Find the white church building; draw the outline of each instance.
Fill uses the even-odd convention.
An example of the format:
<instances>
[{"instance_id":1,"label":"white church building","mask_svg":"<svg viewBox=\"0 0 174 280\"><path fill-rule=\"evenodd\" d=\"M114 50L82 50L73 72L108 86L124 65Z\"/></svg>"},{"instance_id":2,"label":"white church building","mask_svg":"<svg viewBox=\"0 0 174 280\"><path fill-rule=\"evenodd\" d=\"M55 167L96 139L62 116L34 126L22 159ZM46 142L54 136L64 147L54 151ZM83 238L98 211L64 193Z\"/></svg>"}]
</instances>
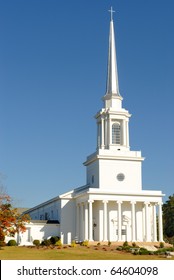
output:
<instances>
[{"instance_id":1,"label":"white church building","mask_svg":"<svg viewBox=\"0 0 174 280\"><path fill-rule=\"evenodd\" d=\"M114 29L114 25L112 16L113 11L111 8L111 16L109 36L109 45L108 64L107 83L106 92L103 98L103 106L100 111L96 113L95 117L97 126L97 144L96 151L87 157L84 165L86 168L86 183L84 186L71 190L26 211L30 216L32 220L27 226L27 231L19 236L20 243L31 242L35 239L43 239L49 236L54 235L60 236L62 243L69 244L73 240L81 241L85 240L102 242L100 241L123 241L150 242L163 241L162 216L162 201L163 195L161 191L145 190L142 189L142 163L144 159L141 154L141 151L131 151L129 144L129 120L131 116L129 112L122 107L122 97L119 90Z\"/></svg>"}]
</instances>

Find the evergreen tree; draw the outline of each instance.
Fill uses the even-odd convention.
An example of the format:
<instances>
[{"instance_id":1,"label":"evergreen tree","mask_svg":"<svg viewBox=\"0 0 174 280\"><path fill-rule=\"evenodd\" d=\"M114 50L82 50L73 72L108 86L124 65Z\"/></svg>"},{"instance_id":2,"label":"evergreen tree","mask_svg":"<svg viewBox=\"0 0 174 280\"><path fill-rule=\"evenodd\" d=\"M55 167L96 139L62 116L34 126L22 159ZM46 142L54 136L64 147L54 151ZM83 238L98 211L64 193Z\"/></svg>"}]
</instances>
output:
<instances>
[{"instance_id":1,"label":"evergreen tree","mask_svg":"<svg viewBox=\"0 0 174 280\"><path fill-rule=\"evenodd\" d=\"M172 237L174 237L174 194L171 196L169 196L169 200L166 201L163 206L163 225L164 235L171 238Z\"/></svg>"}]
</instances>

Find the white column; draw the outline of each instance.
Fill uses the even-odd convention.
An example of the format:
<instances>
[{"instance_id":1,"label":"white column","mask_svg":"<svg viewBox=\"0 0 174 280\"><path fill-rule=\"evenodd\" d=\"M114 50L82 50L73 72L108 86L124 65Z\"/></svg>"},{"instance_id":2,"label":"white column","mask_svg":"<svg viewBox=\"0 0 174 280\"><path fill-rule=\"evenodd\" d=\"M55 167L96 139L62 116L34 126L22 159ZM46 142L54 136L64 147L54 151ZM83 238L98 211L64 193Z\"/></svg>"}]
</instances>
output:
<instances>
[{"instance_id":1,"label":"white column","mask_svg":"<svg viewBox=\"0 0 174 280\"><path fill-rule=\"evenodd\" d=\"M85 238L83 239L88 240L88 202L85 202Z\"/></svg>"},{"instance_id":2,"label":"white column","mask_svg":"<svg viewBox=\"0 0 174 280\"><path fill-rule=\"evenodd\" d=\"M142 233L142 238L144 242L146 237L145 234L146 234L145 231L145 207L143 205L145 204L141 203L143 204L142 207L142 228L143 232Z\"/></svg>"},{"instance_id":3,"label":"white column","mask_svg":"<svg viewBox=\"0 0 174 280\"><path fill-rule=\"evenodd\" d=\"M89 206L89 241L93 241L93 212L92 205L93 201L92 200L88 200Z\"/></svg>"},{"instance_id":4,"label":"white column","mask_svg":"<svg viewBox=\"0 0 174 280\"><path fill-rule=\"evenodd\" d=\"M157 231L156 216L156 205L154 202L153 207L153 242L156 242L157 240Z\"/></svg>"},{"instance_id":5,"label":"white column","mask_svg":"<svg viewBox=\"0 0 174 280\"><path fill-rule=\"evenodd\" d=\"M117 201L118 209L117 219L118 221L118 241L121 241L122 239L122 220L121 207L122 201Z\"/></svg>"},{"instance_id":6,"label":"white column","mask_svg":"<svg viewBox=\"0 0 174 280\"><path fill-rule=\"evenodd\" d=\"M108 231L107 215L107 205L108 201L103 201L103 241L108 241L107 233Z\"/></svg>"},{"instance_id":7,"label":"white column","mask_svg":"<svg viewBox=\"0 0 174 280\"><path fill-rule=\"evenodd\" d=\"M149 202L144 202L145 206L145 241L148 242L146 241L151 241L149 237L149 222L150 224L149 216L149 212L148 205L149 207Z\"/></svg>"},{"instance_id":8,"label":"white column","mask_svg":"<svg viewBox=\"0 0 174 280\"><path fill-rule=\"evenodd\" d=\"M100 142L102 142L101 135L101 122L98 122L97 125L97 146L100 150L101 146L102 143Z\"/></svg>"},{"instance_id":9,"label":"white column","mask_svg":"<svg viewBox=\"0 0 174 280\"><path fill-rule=\"evenodd\" d=\"M100 142L99 129L99 123L97 121L97 148L100 148Z\"/></svg>"},{"instance_id":10,"label":"white column","mask_svg":"<svg viewBox=\"0 0 174 280\"><path fill-rule=\"evenodd\" d=\"M132 241L135 241L136 238L135 237L136 224L135 217L135 206L136 202L135 201L131 201L131 207L132 205L131 212L131 228L132 226L131 231L132 236L131 237Z\"/></svg>"},{"instance_id":11,"label":"white column","mask_svg":"<svg viewBox=\"0 0 174 280\"><path fill-rule=\"evenodd\" d=\"M76 235L78 242L80 238L79 231L79 216L80 218L79 213L80 208L79 210L79 204L76 204Z\"/></svg>"},{"instance_id":12,"label":"white column","mask_svg":"<svg viewBox=\"0 0 174 280\"><path fill-rule=\"evenodd\" d=\"M126 134L126 146L129 147L129 121L126 121L126 131L127 129Z\"/></svg>"},{"instance_id":13,"label":"white column","mask_svg":"<svg viewBox=\"0 0 174 280\"><path fill-rule=\"evenodd\" d=\"M108 132L109 140L109 147L112 143L112 126L110 116L110 114L108 118L109 130L109 134Z\"/></svg>"},{"instance_id":14,"label":"white column","mask_svg":"<svg viewBox=\"0 0 174 280\"><path fill-rule=\"evenodd\" d=\"M159 242L163 242L163 232L162 217L162 203L158 203L159 208L158 211L158 221L159 235Z\"/></svg>"},{"instance_id":15,"label":"white column","mask_svg":"<svg viewBox=\"0 0 174 280\"><path fill-rule=\"evenodd\" d=\"M109 147L111 142L110 138L111 139L110 125L110 117L111 116L107 115L107 145L109 149Z\"/></svg>"},{"instance_id":16,"label":"white column","mask_svg":"<svg viewBox=\"0 0 174 280\"><path fill-rule=\"evenodd\" d=\"M122 145L126 146L126 121L123 121L121 135L121 139Z\"/></svg>"},{"instance_id":17,"label":"white column","mask_svg":"<svg viewBox=\"0 0 174 280\"><path fill-rule=\"evenodd\" d=\"M108 146L108 121L106 116L105 118L105 148L109 147Z\"/></svg>"},{"instance_id":18,"label":"white column","mask_svg":"<svg viewBox=\"0 0 174 280\"><path fill-rule=\"evenodd\" d=\"M84 239L84 218L83 220L84 212L84 204L82 203L81 202L80 209L81 214L80 217L81 215L80 220L80 238L82 242Z\"/></svg>"},{"instance_id":19,"label":"white column","mask_svg":"<svg viewBox=\"0 0 174 280\"><path fill-rule=\"evenodd\" d=\"M104 146L104 120L102 116L101 118L101 147L103 150Z\"/></svg>"},{"instance_id":20,"label":"white column","mask_svg":"<svg viewBox=\"0 0 174 280\"><path fill-rule=\"evenodd\" d=\"M60 239L62 244L64 244L64 235L61 231L60 235Z\"/></svg>"}]
</instances>

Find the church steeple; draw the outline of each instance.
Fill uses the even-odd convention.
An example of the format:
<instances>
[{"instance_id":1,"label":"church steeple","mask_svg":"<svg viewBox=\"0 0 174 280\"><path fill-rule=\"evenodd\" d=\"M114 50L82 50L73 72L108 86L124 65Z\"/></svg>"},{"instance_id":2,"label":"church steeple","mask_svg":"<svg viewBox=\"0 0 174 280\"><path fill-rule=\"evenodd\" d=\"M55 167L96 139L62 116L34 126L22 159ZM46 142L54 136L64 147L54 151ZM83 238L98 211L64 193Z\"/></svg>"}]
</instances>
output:
<instances>
[{"instance_id":1,"label":"church steeple","mask_svg":"<svg viewBox=\"0 0 174 280\"><path fill-rule=\"evenodd\" d=\"M116 55L115 36L114 32L113 15L114 10L113 12L112 6L110 11L111 13L110 29L109 38L109 44L108 63L108 68L107 79L107 83L106 94L115 94L120 96L119 89L118 77L117 64Z\"/></svg>"},{"instance_id":2,"label":"church steeple","mask_svg":"<svg viewBox=\"0 0 174 280\"><path fill-rule=\"evenodd\" d=\"M97 126L97 149L112 150L118 151L125 150L130 151L129 142L129 133L128 124L130 116L129 112L122 107L122 98L119 92L118 73L117 68L116 53L115 40L114 29L113 16L113 12L112 6L110 10L111 14L110 26L109 37L109 46L108 63L107 84L106 93L103 98L104 103L104 107L101 111L96 114Z\"/></svg>"},{"instance_id":3,"label":"church steeple","mask_svg":"<svg viewBox=\"0 0 174 280\"><path fill-rule=\"evenodd\" d=\"M122 98L119 91L118 73L117 66L116 52L115 35L114 31L113 14L114 11L113 10L111 6L111 10L108 11L111 12L110 28L109 35L109 42L108 61L107 79L106 92L106 93L103 99L105 103L105 108L110 108L121 109L122 107Z\"/></svg>"}]
</instances>

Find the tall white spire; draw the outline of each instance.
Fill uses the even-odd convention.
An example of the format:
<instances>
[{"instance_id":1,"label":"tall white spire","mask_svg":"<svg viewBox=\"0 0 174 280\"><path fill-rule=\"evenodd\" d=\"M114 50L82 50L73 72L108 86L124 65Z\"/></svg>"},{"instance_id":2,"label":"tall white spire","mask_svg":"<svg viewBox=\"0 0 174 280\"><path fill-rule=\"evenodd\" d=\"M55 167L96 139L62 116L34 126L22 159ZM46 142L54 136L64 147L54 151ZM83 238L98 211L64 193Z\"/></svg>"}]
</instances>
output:
<instances>
[{"instance_id":1,"label":"tall white spire","mask_svg":"<svg viewBox=\"0 0 174 280\"><path fill-rule=\"evenodd\" d=\"M111 6L111 10L108 11L111 12L110 28L109 39L109 45L108 64L108 68L107 79L107 83L106 94L113 94L119 96L120 96L119 89L118 76L117 65L116 54L115 37L114 32L113 13L114 12Z\"/></svg>"}]
</instances>

